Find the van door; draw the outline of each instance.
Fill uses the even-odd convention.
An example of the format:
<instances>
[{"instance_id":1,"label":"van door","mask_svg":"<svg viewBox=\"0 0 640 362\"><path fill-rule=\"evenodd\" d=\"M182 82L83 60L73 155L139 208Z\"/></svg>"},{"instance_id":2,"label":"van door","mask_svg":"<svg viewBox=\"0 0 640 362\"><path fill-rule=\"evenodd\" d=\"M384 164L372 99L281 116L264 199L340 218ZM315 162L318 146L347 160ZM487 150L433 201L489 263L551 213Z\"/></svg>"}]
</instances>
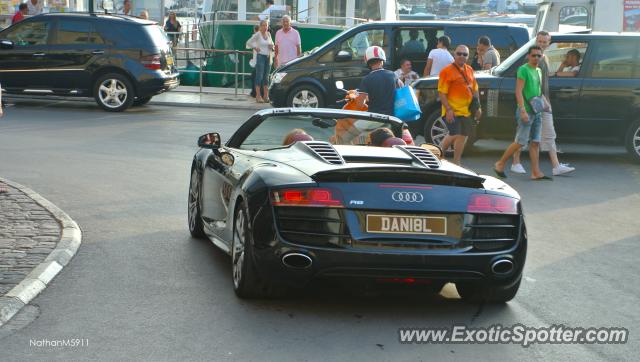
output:
<instances>
[{"instance_id":1,"label":"van door","mask_svg":"<svg viewBox=\"0 0 640 362\"><path fill-rule=\"evenodd\" d=\"M345 89L357 89L363 77L370 72L364 60L365 51L370 46L376 45L380 46L384 49L386 54L389 54L389 44L387 32L383 26L378 27L368 27L359 32L351 33L346 37L341 40L337 41L335 46L319 58L318 62L324 64L330 70L329 75L330 84L325 84L328 90L334 90L333 94L335 94L335 81L343 81Z\"/></svg>"}]
</instances>

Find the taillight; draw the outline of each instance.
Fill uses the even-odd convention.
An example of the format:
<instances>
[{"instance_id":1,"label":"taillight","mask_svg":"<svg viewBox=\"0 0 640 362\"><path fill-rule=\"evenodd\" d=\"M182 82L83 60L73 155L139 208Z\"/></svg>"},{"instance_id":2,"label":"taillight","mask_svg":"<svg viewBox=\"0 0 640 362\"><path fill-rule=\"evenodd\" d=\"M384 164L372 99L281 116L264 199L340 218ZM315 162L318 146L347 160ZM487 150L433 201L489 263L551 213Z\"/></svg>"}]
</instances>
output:
<instances>
[{"instance_id":1,"label":"taillight","mask_svg":"<svg viewBox=\"0 0 640 362\"><path fill-rule=\"evenodd\" d=\"M274 206L296 206L319 207L344 207L337 191L325 188L300 188L298 189L292 189L274 190L271 194L271 201Z\"/></svg>"},{"instance_id":2,"label":"taillight","mask_svg":"<svg viewBox=\"0 0 640 362\"><path fill-rule=\"evenodd\" d=\"M517 200L509 197L486 194L472 194L467 207L467 212L472 213L481 213L504 214L517 214Z\"/></svg>"},{"instance_id":3,"label":"taillight","mask_svg":"<svg viewBox=\"0 0 640 362\"><path fill-rule=\"evenodd\" d=\"M160 70L161 68L161 59L160 55L156 54L152 55L150 55L141 57L140 60L141 63L145 68L153 70Z\"/></svg>"}]
</instances>

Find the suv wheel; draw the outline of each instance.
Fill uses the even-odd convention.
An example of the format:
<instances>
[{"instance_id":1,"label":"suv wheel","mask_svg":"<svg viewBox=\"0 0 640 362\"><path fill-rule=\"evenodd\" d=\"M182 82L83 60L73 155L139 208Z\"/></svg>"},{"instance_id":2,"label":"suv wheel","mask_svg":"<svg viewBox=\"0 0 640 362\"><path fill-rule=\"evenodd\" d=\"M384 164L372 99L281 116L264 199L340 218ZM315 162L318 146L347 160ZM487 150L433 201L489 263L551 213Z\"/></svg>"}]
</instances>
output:
<instances>
[{"instance_id":1,"label":"suv wheel","mask_svg":"<svg viewBox=\"0 0 640 362\"><path fill-rule=\"evenodd\" d=\"M139 106L147 104L151 99L153 97L144 97L140 98L136 98L133 102L133 106Z\"/></svg>"},{"instance_id":2,"label":"suv wheel","mask_svg":"<svg viewBox=\"0 0 640 362\"><path fill-rule=\"evenodd\" d=\"M440 147L442 142L449 132L445 122L441 115L441 111L438 109L431 114L427 119L425 123L424 136L426 141L434 144Z\"/></svg>"},{"instance_id":3,"label":"suv wheel","mask_svg":"<svg viewBox=\"0 0 640 362\"><path fill-rule=\"evenodd\" d=\"M116 73L110 73L99 78L94 85L94 91L95 99L99 106L108 111L119 112L124 110L130 107L134 100L134 91L131 82L123 75Z\"/></svg>"},{"instance_id":4,"label":"suv wheel","mask_svg":"<svg viewBox=\"0 0 640 362\"><path fill-rule=\"evenodd\" d=\"M294 88L289 94L287 101L287 105L294 108L320 108L324 106L324 98L321 91L316 87L312 85L301 85Z\"/></svg>"},{"instance_id":5,"label":"suv wheel","mask_svg":"<svg viewBox=\"0 0 640 362\"><path fill-rule=\"evenodd\" d=\"M635 161L640 162L640 119L631 124L627 132L626 139L626 144L628 152Z\"/></svg>"}]
</instances>

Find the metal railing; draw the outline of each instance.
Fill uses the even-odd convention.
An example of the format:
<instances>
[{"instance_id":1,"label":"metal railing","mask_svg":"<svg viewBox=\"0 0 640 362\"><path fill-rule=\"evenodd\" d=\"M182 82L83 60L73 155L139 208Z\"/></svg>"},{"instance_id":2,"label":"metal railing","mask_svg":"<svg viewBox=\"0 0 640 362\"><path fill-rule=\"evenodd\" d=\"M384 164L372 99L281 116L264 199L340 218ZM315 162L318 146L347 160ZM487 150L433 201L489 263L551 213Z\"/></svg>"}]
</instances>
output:
<instances>
[{"instance_id":1,"label":"metal railing","mask_svg":"<svg viewBox=\"0 0 640 362\"><path fill-rule=\"evenodd\" d=\"M192 52L204 53L201 56L197 57L200 62L197 70L182 69L178 71L181 73L198 73L199 79L199 91L202 92L203 84L203 75L207 74L228 75L234 75L234 94L236 98L238 96L239 80L241 81L243 91L242 94L246 94L244 92L245 76L251 76L251 73L245 73L246 55L254 56L252 51L228 50L196 48L182 47L174 47L174 55L176 58L176 63L177 65L179 60L187 60L183 58L178 57L178 51L182 51L187 53ZM235 68L233 72L227 71L219 71L203 70L204 60L213 55L221 54L225 56L233 55L232 58Z\"/></svg>"}]
</instances>

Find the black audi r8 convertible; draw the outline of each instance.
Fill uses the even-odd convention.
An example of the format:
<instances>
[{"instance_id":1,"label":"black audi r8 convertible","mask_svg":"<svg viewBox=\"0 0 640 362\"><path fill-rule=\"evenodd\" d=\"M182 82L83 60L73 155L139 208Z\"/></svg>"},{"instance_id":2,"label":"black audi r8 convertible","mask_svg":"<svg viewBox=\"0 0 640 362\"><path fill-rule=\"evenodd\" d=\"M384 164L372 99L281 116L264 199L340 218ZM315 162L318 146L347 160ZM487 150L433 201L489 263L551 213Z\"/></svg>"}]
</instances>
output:
<instances>
[{"instance_id":1,"label":"black audi r8 convertible","mask_svg":"<svg viewBox=\"0 0 640 362\"><path fill-rule=\"evenodd\" d=\"M389 137L402 137L403 122L395 118L371 113L339 110L297 108L264 110L252 115L223 145L219 133L205 134L198 139L199 150L193 158L188 204L189 230L194 237L206 237L231 256L233 283L236 294L242 298L269 296L284 286L303 285L315 278L369 281L377 283L430 284L439 289L447 282L454 282L463 300L502 302L511 300L518 291L526 256L527 238L519 193L503 182L490 176L482 176L441 159L441 152L432 145L412 146L393 141L391 147L375 147L374 134L387 133Z\"/></svg>"}]
</instances>

